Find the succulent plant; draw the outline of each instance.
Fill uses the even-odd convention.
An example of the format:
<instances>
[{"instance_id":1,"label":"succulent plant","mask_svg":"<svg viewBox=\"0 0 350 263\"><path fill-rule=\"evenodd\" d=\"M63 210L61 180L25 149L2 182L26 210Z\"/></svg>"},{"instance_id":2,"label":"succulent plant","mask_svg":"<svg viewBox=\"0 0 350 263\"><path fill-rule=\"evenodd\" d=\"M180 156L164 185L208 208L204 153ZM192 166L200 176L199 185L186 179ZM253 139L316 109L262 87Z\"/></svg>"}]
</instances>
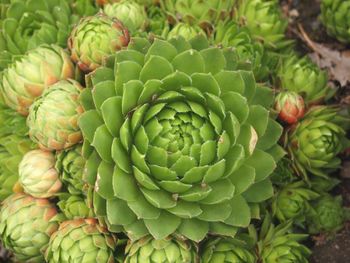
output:
<instances>
[{"instance_id":1,"label":"succulent plant","mask_svg":"<svg viewBox=\"0 0 350 263\"><path fill-rule=\"evenodd\" d=\"M46 262L51 263L59 263L78 262L87 263L91 262L108 263L112 263L116 262L113 254L116 247L116 238L112 235L104 228L99 225L96 219L91 218L87 219L78 219L65 221L60 224L59 228L51 237L49 245L45 255Z\"/></svg>"},{"instance_id":2,"label":"succulent plant","mask_svg":"<svg viewBox=\"0 0 350 263\"><path fill-rule=\"evenodd\" d=\"M190 40L200 34L205 35L205 32L198 26L180 22L181 23L177 23L170 31L167 35L167 39L175 38L176 37L181 36L187 40Z\"/></svg>"},{"instance_id":3,"label":"succulent plant","mask_svg":"<svg viewBox=\"0 0 350 263\"><path fill-rule=\"evenodd\" d=\"M303 96L306 104L312 104L321 102L327 96L330 91L327 84L328 80L327 72L323 71L316 65L307 57L300 58L295 55L292 55L285 58L280 65L278 69L278 75L281 85L282 89L295 92Z\"/></svg>"},{"instance_id":4,"label":"succulent plant","mask_svg":"<svg viewBox=\"0 0 350 263\"><path fill-rule=\"evenodd\" d=\"M280 222L284 222L293 219L294 222L300 224L304 223L305 219L305 215L309 212L310 208L310 201L315 200L319 195L315 192L308 188L304 181L298 181L287 185L278 191L273 200L272 205L272 209L273 213L277 218Z\"/></svg>"},{"instance_id":5,"label":"succulent plant","mask_svg":"<svg viewBox=\"0 0 350 263\"><path fill-rule=\"evenodd\" d=\"M10 196L2 203L0 214L0 234L2 242L5 247L13 252L17 260L21 262L44 262L44 253L48 245L50 237L58 228L58 222L57 211L54 205L46 199L38 199L22 193L18 193Z\"/></svg>"},{"instance_id":6,"label":"succulent plant","mask_svg":"<svg viewBox=\"0 0 350 263\"><path fill-rule=\"evenodd\" d=\"M134 37L126 50L119 51L110 63L89 75L88 85L81 95L81 100L85 110L79 121L84 137L83 155L87 160L87 182L95 188L93 196L95 213L106 222L110 231L125 231L134 240L150 234L157 239L162 239L174 233L178 233L192 240L201 241L208 232L232 236L236 233L237 227L247 227L252 217L250 208L256 211L259 203L271 197L273 192L269 176L284 153L276 143L282 132L281 127L269 117L264 98L266 93L270 97L272 89L256 88L252 72L232 70L232 63L225 58L231 58L232 49L211 48L203 35L188 42L181 37L167 41L156 39L151 43L144 39Z\"/></svg>"},{"instance_id":7,"label":"succulent plant","mask_svg":"<svg viewBox=\"0 0 350 263\"><path fill-rule=\"evenodd\" d=\"M197 0L161 0L160 3L163 9L167 14L171 23L174 23L182 21L191 24L196 24L203 28L211 27L216 24L219 20L224 19L230 16L233 10L234 5L236 1L234 0L213 0L209 1Z\"/></svg>"},{"instance_id":8,"label":"succulent plant","mask_svg":"<svg viewBox=\"0 0 350 263\"><path fill-rule=\"evenodd\" d=\"M292 221L288 221L284 223L280 224L276 226L272 223L269 215L267 215L264 220L258 236L257 232L252 225L249 229L252 238L256 240L256 249L258 257L258 262L267 263L284 262L309 263L308 258L311 254L311 251L304 245L300 243L302 241L306 239L308 235L304 234L291 233L292 227Z\"/></svg>"},{"instance_id":9,"label":"succulent plant","mask_svg":"<svg viewBox=\"0 0 350 263\"><path fill-rule=\"evenodd\" d=\"M319 176L328 178L327 173L336 170L339 166L341 162L337 155L348 147L349 143L344 130L349 124L349 118L341 115L337 107L327 106L315 106L309 110L303 119L296 126L289 129L284 143L292 159L294 168L298 173L300 175L307 177L307 172Z\"/></svg>"},{"instance_id":10,"label":"succulent plant","mask_svg":"<svg viewBox=\"0 0 350 263\"><path fill-rule=\"evenodd\" d=\"M72 31L68 42L68 46L71 52L71 58L79 67L82 71L87 72L92 71L99 67L105 59L116 51L128 45L130 39L128 30L120 21L115 18L111 18L102 13L100 13L94 16L82 18Z\"/></svg>"},{"instance_id":11,"label":"succulent plant","mask_svg":"<svg viewBox=\"0 0 350 263\"><path fill-rule=\"evenodd\" d=\"M277 1L275 0L239 0L238 8L234 14L235 20L239 22L243 26L245 26L254 37L265 44L266 47L270 49L277 49L281 50L286 48L291 45L291 41L285 39L285 32L288 25L288 21L283 16Z\"/></svg>"},{"instance_id":12,"label":"succulent plant","mask_svg":"<svg viewBox=\"0 0 350 263\"><path fill-rule=\"evenodd\" d=\"M70 59L68 54L61 48L55 45L43 45L28 52L17 61L12 64L2 73L1 78L0 92L1 92L7 105L18 112L23 115L27 115L29 107L34 101L38 97L51 85L60 80L74 77L74 66Z\"/></svg>"},{"instance_id":13,"label":"succulent plant","mask_svg":"<svg viewBox=\"0 0 350 263\"><path fill-rule=\"evenodd\" d=\"M344 43L350 43L350 23L349 19L350 5L350 0L321 0L321 19L327 30L328 34L336 38L340 41Z\"/></svg>"},{"instance_id":14,"label":"succulent plant","mask_svg":"<svg viewBox=\"0 0 350 263\"><path fill-rule=\"evenodd\" d=\"M244 27L240 27L236 22L231 20L225 21L220 21L215 28L213 36L213 43L227 48L232 47L236 50L237 55L238 67L242 69L248 70L252 70L256 79L259 81L262 81L267 79L270 72L268 65L268 57L266 53L263 45L259 42L254 40L250 34L248 29Z\"/></svg>"},{"instance_id":15,"label":"succulent plant","mask_svg":"<svg viewBox=\"0 0 350 263\"><path fill-rule=\"evenodd\" d=\"M75 195L81 195L84 191L84 187L85 183L83 177L85 161L82 155L81 149L82 149L81 145L78 145L63 151L57 153L56 158L56 166L55 166L64 185L66 186L69 193Z\"/></svg>"},{"instance_id":16,"label":"succulent plant","mask_svg":"<svg viewBox=\"0 0 350 263\"><path fill-rule=\"evenodd\" d=\"M55 168L55 157L53 153L47 151L39 150L32 150L25 154L22 160L19 165L19 182L23 188L25 192L36 198L47 198L55 196L60 190L62 186L62 184L59 178L58 172Z\"/></svg>"},{"instance_id":17,"label":"succulent plant","mask_svg":"<svg viewBox=\"0 0 350 263\"><path fill-rule=\"evenodd\" d=\"M11 0L4 0L0 2L0 27L2 27L2 23L5 18L6 18L6 14Z\"/></svg>"},{"instance_id":18,"label":"succulent plant","mask_svg":"<svg viewBox=\"0 0 350 263\"><path fill-rule=\"evenodd\" d=\"M307 216L307 220L308 230L310 234L317 234L326 232L330 233L334 233L339 230L343 227L345 222L348 218L348 214L343 207L342 202L342 197L340 196L333 197L328 194L325 194L320 198L313 203L312 206L313 209L309 212Z\"/></svg>"},{"instance_id":19,"label":"succulent plant","mask_svg":"<svg viewBox=\"0 0 350 263\"><path fill-rule=\"evenodd\" d=\"M334 187L338 185L341 181L338 179L334 177L328 176L327 178L321 177L312 177L310 180L311 189L316 192L322 195L334 189Z\"/></svg>"},{"instance_id":20,"label":"succulent plant","mask_svg":"<svg viewBox=\"0 0 350 263\"><path fill-rule=\"evenodd\" d=\"M157 5L148 6L146 10L149 21L147 29L150 33L159 36L163 36L167 34L169 30L170 26L169 26L165 12L158 6Z\"/></svg>"},{"instance_id":21,"label":"succulent plant","mask_svg":"<svg viewBox=\"0 0 350 263\"><path fill-rule=\"evenodd\" d=\"M42 44L56 44L62 47L66 47L69 34L73 24L78 21L79 16L74 14L67 0L10 0L6 9L6 14L1 23L0 44L0 69L6 68L13 58L24 53L28 50L33 49Z\"/></svg>"},{"instance_id":22,"label":"succulent plant","mask_svg":"<svg viewBox=\"0 0 350 263\"><path fill-rule=\"evenodd\" d=\"M135 2L127 0L123 0L118 2L110 4L106 4L104 7L104 13L110 17L116 18L122 22L124 26L128 29L131 34L135 34L136 32L145 30L146 26L147 26L148 20L147 14L145 10L145 7Z\"/></svg>"},{"instance_id":23,"label":"succulent plant","mask_svg":"<svg viewBox=\"0 0 350 263\"><path fill-rule=\"evenodd\" d=\"M2 102L1 97L0 98L0 121L1 125L0 130L0 199L1 201L11 194L13 192L13 188L18 180L18 166L24 154L34 148L34 145L28 137L28 129L26 126L26 119L11 109L7 108Z\"/></svg>"},{"instance_id":24,"label":"succulent plant","mask_svg":"<svg viewBox=\"0 0 350 263\"><path fill-rule=\"evenodd\" d=\"M78 119L82 111L81 107L78 101L78 97L82 88L78 82L71 80L61 80L47 89L39 99L35 101L30 108L27 120L27 124L29 128L29 134L32 140L37 143L42 149L51 150L63 150L73 146L82 140L82 135L78 126Z\"/></svg>"},{"instance_id":25,"label":"succulent plant","mask_svg":"<svg viewBox=\"0 0 350 263\"><path fill-rule=\"evenodd\" d=\"M273 184L279 186L283 186L288 184L291 183L297 179L295 173L292 168L292 162L289 158L285 157L284 156L277 164L277 166L271 176L271 180Z\"/></svg>"},{"instance_id":26,"label":"succulent plant","mask_svg":"<svg viewBox=\"0 0 350 263\"><path fill-rule=\"evenodd\" d=\"M283 122L287 123L288 124L292 124L297 123L299 119L303 117L305 113L305 105L304 100L298 93L291 91L282 91L277 96L276 95L274 108L278 114L278 118Z\"/></svg>"},{"instance_id":27,"label":"succulent plant","mask_svg":"<svg viewBox=\"0 0 350 263\"><path fill-rule=\"evenodd\" d=\"M70 1L70 5L72 9L74 14L78 14L81 17L86 16L90 16L95 15L98 11L97 7L94 0L67 0Z\"/></svg>"},{"instance_id":28,"label":"succulent plant","mask_svg":"<svg viewBox=\"0 0 350 263\"><path fill-rule=\"evenodd\" d=\"M160 240L156 240L151 237L152 236L148 236L134 242L129 242L126 248L126 252L127 254L124 263L149 262L165 263L167 262L180 263L198 263L199 261L197 253L198 248L195 244L190 241L183 240L177 237L168 237L164 239Z\"/></svg>"},{"instance_id":29,"label":"succulent plant","mask_svg":"<svg viewBox=\"0 0 350 263\"><path fill-rule=\"evenodd\" d=\"M254 253L254 249L251 243L246 241L245 238L240 238L238 235L234 238L214 238L208 241L205 245L201 259L203 263L219 263L223 262L228 263L256 263L256 257Z\"/></svg>"},{"instance_id":30,"label":"succulent plant","mask_svg":"<svg viewBox=\"0 0 350 263\"><path fill-rule=\"evenodd\" d=\"M59 199L58 206L65 216L66 218L70 220L80 218L89 218L94 216L93 211L88 206L86 201L84 197L80 195L75 195L68 193L62 193L59 195Z\"/></svg>"}]
</instances>

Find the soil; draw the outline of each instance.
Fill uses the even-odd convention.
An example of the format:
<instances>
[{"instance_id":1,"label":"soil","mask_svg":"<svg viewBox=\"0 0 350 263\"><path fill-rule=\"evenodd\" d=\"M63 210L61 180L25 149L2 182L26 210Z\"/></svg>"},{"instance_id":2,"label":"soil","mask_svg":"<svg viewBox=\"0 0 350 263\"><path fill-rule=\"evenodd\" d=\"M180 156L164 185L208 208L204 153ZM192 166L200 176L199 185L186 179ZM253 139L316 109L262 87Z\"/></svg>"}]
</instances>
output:
<instances>
[{"instance_id":1,"label":"soil","mask_svg":"<svg viewBox=\"0 0 350 263\"><path fill-rule=\"evenodd\" d=\"M5 250L1 245L0 248L0 263L8 263L13 261L12 259L11 261L11 256L9 252L10 251Z\"/></svg>"},{"instance_id":2,"label":"soil","mask_svg":"<svg viewBox=\"0 0 350 263\"><path fill-rule=\"evenodd\" d=\"M348 263L350 254L350 230L346 228L343 231L337 234L335 239L324 243L324 244L313 247L313 253L312 257L310 261L312 263Z\"/></svg>"}]
</instances>

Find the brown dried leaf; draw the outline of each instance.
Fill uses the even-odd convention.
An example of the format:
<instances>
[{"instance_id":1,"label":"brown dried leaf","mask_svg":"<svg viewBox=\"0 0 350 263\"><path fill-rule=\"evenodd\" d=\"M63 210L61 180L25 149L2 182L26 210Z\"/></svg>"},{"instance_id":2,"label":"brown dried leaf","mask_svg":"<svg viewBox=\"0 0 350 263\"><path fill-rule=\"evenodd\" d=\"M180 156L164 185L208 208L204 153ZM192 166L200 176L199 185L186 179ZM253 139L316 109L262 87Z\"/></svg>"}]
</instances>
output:
<instances>
[{"instance_id":1,"label":"brown dried leaf","mask_svg":"<svg viewBox=\"0 0 350 263\"><path fill-rule=\"evenodd\" d=\"M320 234L318 235L312 236L312 240L314 241L316 246L320 246L326 244L327 242L327 236L324 234Z\"/></svg>"},{"instance_id":2,"label":"brown dried leaf","mask_svg":"<svg viewBox=\"0 0 350 263\"><path fill-rule=\"evenodd\" d=\"M300 35L302 40L314 51L310 56L313 61L322 69L327 69L330 75L331 80L335 80L339 82L341 86L345 86L348 82L350 85L350 50L340 51L331 49L321 44L315 42L311 40L300 24L299 25Z\"/></svg>"}]
</instances>

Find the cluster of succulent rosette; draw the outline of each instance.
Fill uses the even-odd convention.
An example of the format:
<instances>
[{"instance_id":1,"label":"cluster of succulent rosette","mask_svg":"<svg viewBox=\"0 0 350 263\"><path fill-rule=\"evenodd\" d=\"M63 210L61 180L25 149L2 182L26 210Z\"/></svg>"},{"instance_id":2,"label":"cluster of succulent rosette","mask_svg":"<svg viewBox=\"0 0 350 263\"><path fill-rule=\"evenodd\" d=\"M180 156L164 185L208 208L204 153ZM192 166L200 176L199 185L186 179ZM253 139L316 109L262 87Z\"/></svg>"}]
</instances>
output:
<instances>
[{"instance_id":1,"label":"cluster of succulent rosette","mask_svg":"<svg viewBox=\"0 0 350 263\"><path fill-rule=\"evenodd\" d=\"M294 51L294 43L285 36L288 23L275 0L47 0L3 0L0 4L0 201L0 237L2 245L11 251L13 262L35 262L66 263L75 262L176 263L206 263L307 262L311 252L302 242L311 234L331 234L342 228L348 216L340 198L328 194L338 182L332 174L340 167L340 155L350 144L345 135L350 123L350 117L339 107L326 102L334 93L328 86L327 73L321 70L306 57L302 58ZM335 6L324 0L322 4L323 19L332 35L338 35L341 41L349 40L350 23L337 26L338 18L332 11L344 12L350 9L350 4Z\"/></svg>"}]
</instances>

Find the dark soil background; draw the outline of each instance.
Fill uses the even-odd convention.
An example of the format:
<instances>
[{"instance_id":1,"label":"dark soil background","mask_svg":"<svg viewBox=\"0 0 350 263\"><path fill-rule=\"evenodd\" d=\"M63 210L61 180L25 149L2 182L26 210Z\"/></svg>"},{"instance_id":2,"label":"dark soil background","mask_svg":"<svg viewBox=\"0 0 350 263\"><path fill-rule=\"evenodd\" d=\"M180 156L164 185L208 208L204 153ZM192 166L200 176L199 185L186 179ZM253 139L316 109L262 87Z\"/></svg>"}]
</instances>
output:
<instances>
[{"instance_id":1,"label":"dark soil background","mask_svg":"<svg viewBox=\"0 0 350 263\"><path fill-rule=\"evenodd\" d=\"M297 41L297 49L303 54L310 54L315 53L301 36L300 29L301 27L311 40L323 46L332 50L342 52L350 50L350 46L343 45L327 35L325 29L321 23L319 16L320 14L320 0L282 0L281 4L284 12L289 18L290 25L288 35ZM334 238L327 241L325 236L310 237L309 243L313 251L312 257L310 263L350 263L350 223L347 223L343 230L336 234ZM335 189L334 194L338 195L342 195L345 206L350 207L350 152L344 155L343 161L343 166L338 176L342 181L340 185ZM350 83L348 82L343 86L334 78L330 84L338 89L334 103L339 103L343 104L345 108L350 106ZM346 72L350 80L350 70Z\"/></svg>"},{"instance_id":2,"label":"dark soil background","mask_svg":"<svg viewBox=\"0 0 350 263\"><path fill-rule=\"evenodd\" d=\"M0 263L9 263L14 261L12 259L11 261L11 257L10 253L1 246L0 247Z\"/></svg>"}]
</instances>

